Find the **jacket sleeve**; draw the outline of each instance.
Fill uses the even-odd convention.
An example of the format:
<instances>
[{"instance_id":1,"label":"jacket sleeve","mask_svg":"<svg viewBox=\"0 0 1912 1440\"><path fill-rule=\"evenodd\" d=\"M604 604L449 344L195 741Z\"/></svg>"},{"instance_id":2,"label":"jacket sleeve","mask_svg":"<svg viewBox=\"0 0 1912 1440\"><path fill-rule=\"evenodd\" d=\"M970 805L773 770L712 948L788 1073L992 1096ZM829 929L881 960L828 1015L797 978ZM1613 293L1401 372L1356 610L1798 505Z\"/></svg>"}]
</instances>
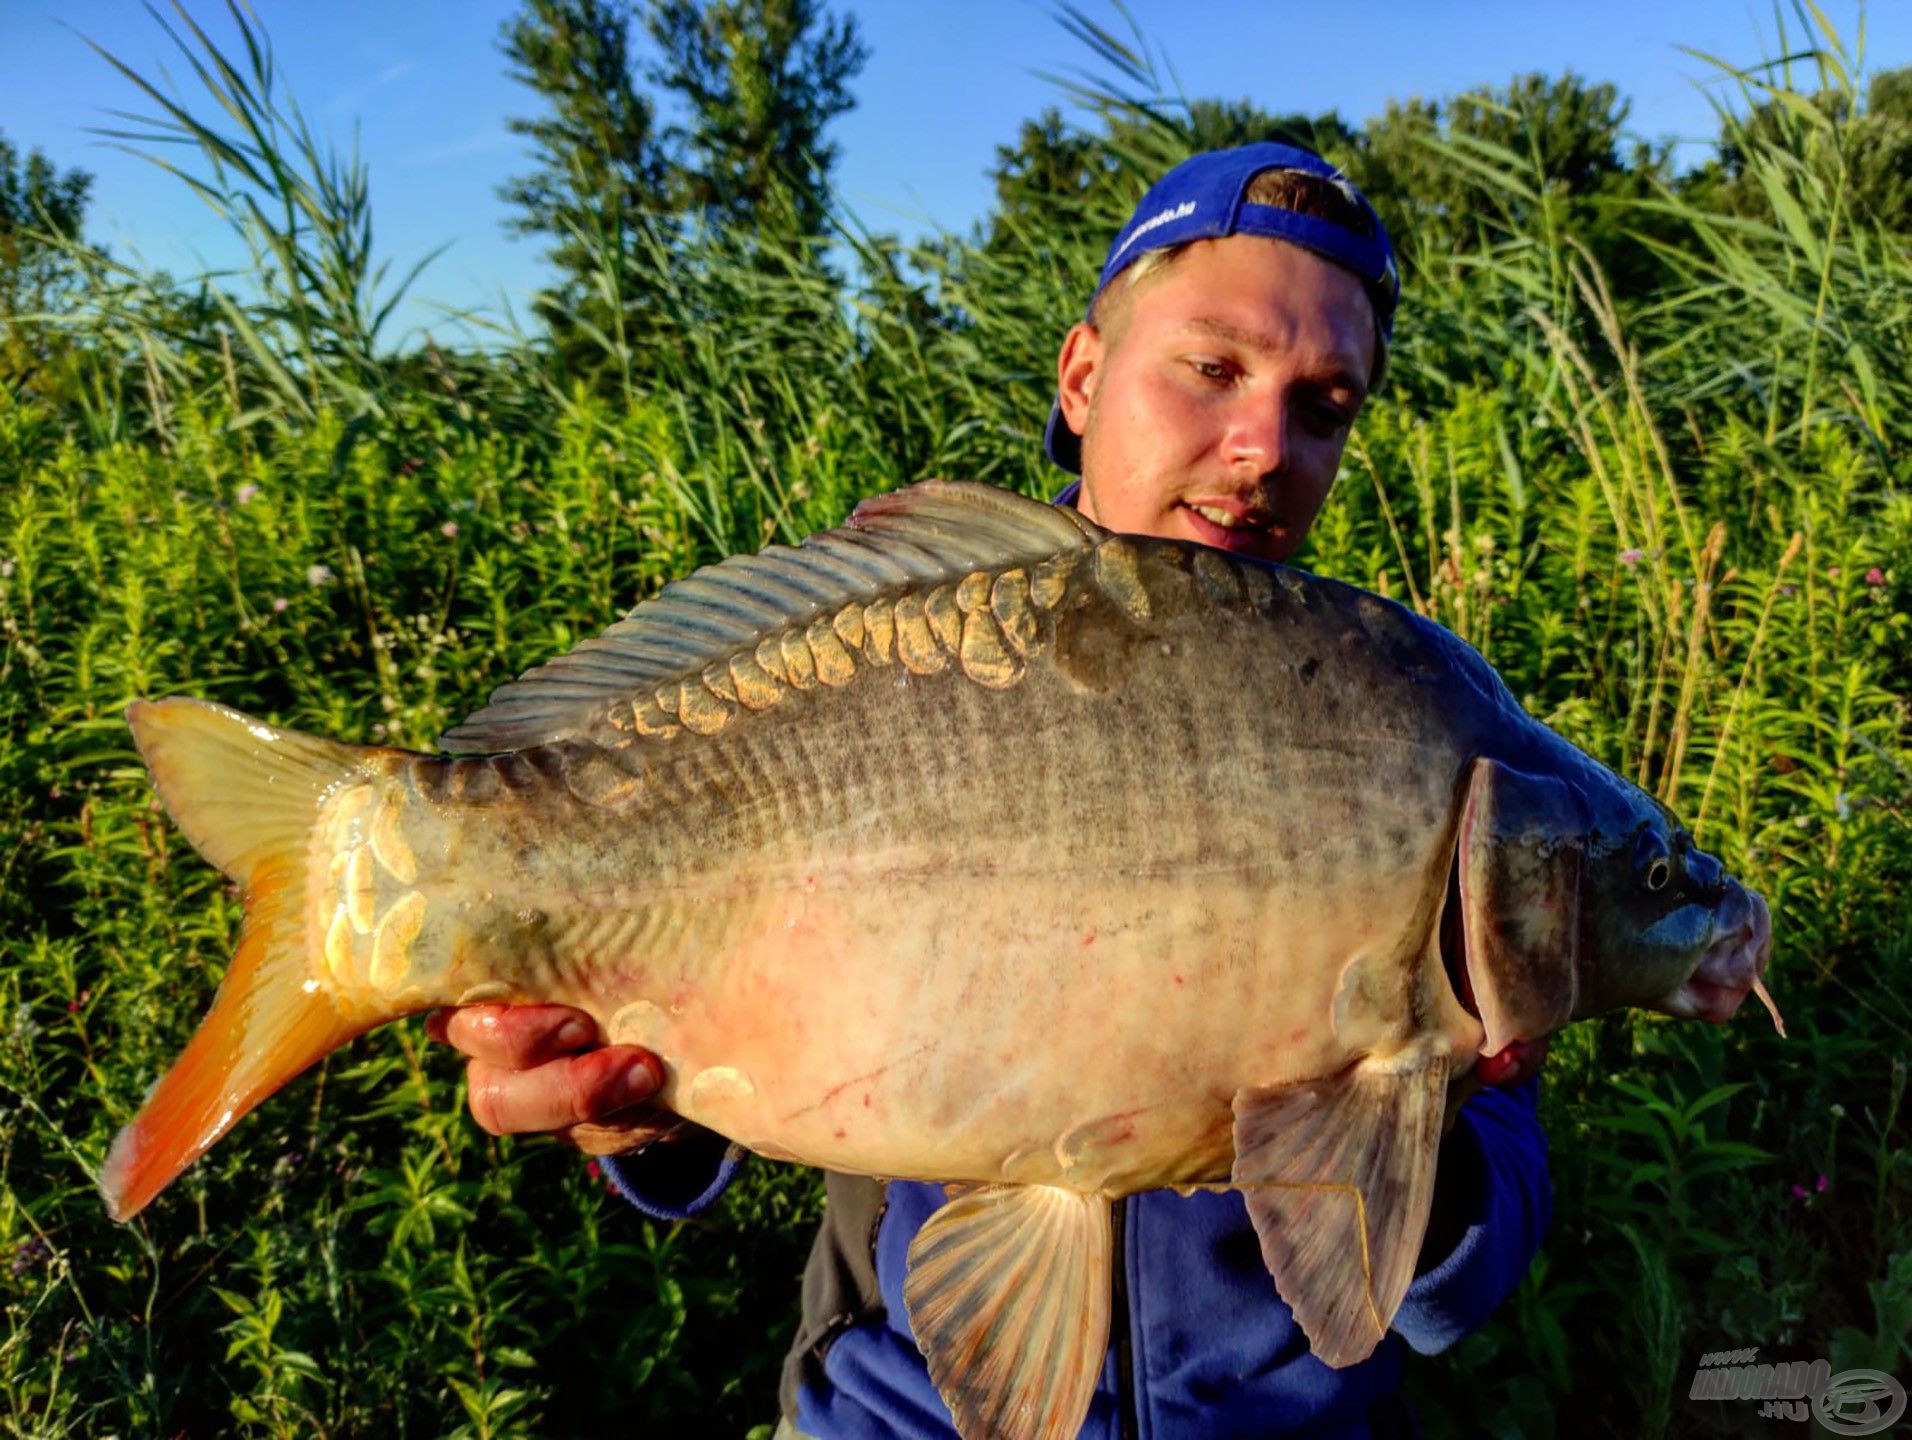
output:
<instances>
[{"instance_id":1,"label":"jacket sleeve","mask_svg":"<svg viewBox=\"0 0 1912 1440\"><path fill-rule=\"evenodd\" d=\"M745 1151L715 1132L697 1127L678 1139L652 1144L634 1153L602 1160L603 1171L619 1194L632 1205L654 1219L670 1221L689 1219L709 1208L729 1185L741 1165Z\"/></svg>"},{"instance_id":2,"label":"jacket sleeve","mask_svg":"<svg viewBox=\"0 0 1912 1440\"><path fill-rule=\"evenodd\" d=\"M1535 1255L1552 1216L1553 1197L1545 1140L1537 1118L1538 1079L1531 1079L1516 1088L1481 1091L1462 1107L1451 1144L1443 1147L1442 1171L1436 1183L1446 1192L1441 1201L1459 1210L1458 1237L1444 1256L1423 1254L1420 1269L1392 1322L1413 1350L1435 1355L1482 1326L1496 1306L1515 1290Z\"/></svg>"}]
</instances>

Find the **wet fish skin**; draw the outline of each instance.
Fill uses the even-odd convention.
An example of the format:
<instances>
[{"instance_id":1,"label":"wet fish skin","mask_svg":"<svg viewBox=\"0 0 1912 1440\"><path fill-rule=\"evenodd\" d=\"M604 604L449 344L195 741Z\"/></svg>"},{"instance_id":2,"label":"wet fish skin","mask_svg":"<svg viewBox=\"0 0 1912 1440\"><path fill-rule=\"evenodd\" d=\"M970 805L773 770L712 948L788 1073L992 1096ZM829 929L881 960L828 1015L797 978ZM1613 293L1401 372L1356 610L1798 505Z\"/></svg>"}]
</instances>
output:
<instances>
[{"instance_id":1,"label":"wet fish skin","mask_svg":"<svg viewBox=\"0 0 1912 1440\"><path fill-rule=\"evenodd\" d=\"M441 858L395 900L381 892L377 921L346 974L371 991L364 1005L409 1011L479 998L548 999L587 1008L611 1038L654 1048L669 1062L664 1102L765 1152L836 1167L972 1182L1017 1177L1102 1191L1227 1178L1230 1085L1218 1052L1268 1080L1340 1067L1346 1040L1324 1047L1290 1019L1276 1037L1217 1041L1216 1003L1262 1023L1330 1009L1346 958L1338 949L1291 966L1309 977L1275 984L1242 940L1301 910L1321 916L1391 915L1384 968L1423 943L1441 878L1460 746L1419 710L1329 739L1351 704L1320 679L1316 656L1271 650L1262 629L1272 622L1333 659L1354 686L1385 683L1394 663L1367 638L1353 593L1345 614L1312 589L1242 588L1232 610L1206 595L1182 549L1123 542L1055 583L1022 679L1008 692L971 680L915 607L902 606L897 646L942 647L944 662L899 663L882 684L832 695L792 684L747 732L673 732L659 745L609 717L591 738L481 759L402 758L390 778L343 790L332 800L319 849L362 855L366 816L398 812L404 849ZM1052 947L1074 957L1018 1028L960 1036L946 1022L1012 966L1039 975ZM1157 1014L1135 1033L1061 1038L1081 987L1145 998ZM1076 1073L1109 1073L1100 1112L1056 1117L1037 1108L1059 1045ZM375 973L368 959L391 906L426 890L435 897L401 972ZM863 999L846 1036L818 1043L819 969ZM1418 759L1413 785L1366 798L1375 744L1408 748ZM1317 833L1265 838L1267 795L1286 794L1321 817ZM1196 1051L1218 1054L1217 1071L1183 1097L1158 1094ZM1120 1150L1084 1148L1105 1117L1142 1111ZM918 716L940 712L951 742L925 746ZM965 1112L982 1073L997 1077L987 1112ZM356 897L339 892L327 934L342 932ZM979 915L974 891L987 884L1002 903ZM1226 895L1243 876L1261 876L1256 894ZM1081 753L1084 727L1100 731L1093 761ZM1173 752L1186 762L1171 774L1149 758ZM1217 668L1249 683L1214 686Z\"/></svg>"},{"instance_id":2,"label":"wet fish skin","mask_svg":"<svg viewBox=\"0 0 1912 1440\"><path fill-rule=\"evenodd\" d=\"M1618 1002L1722 1019L1757 980L1771 948L1765 905L1701 853L1654 802L1531 719L1476 653L1439 627L1359 589L1173 542L1111 536L1077 517L967 486L929 486L867 504L844 532L701 572L576 651L503 688L446 742L500 753L457 758L340 746L186 700L136 706L129 718L163 797L190 840L248 890L242 948L200 1033L110 1154L102 1183L115 1214L131 1214L267 1092L354 1034L418 1009L479 999L554 1000L590 1011L610 1039L646 1045L666 1059L665 1104L774 1158L982 1187L926 1227L908 1291L913 1324L964 1433L1073 1434L1106 1277L1106 1198L1157 1185L1231 1182L1246 1194L1271 1271L1324 1360L1348 1364L1378 1342L1418 1252L1446 1086L1474 1062ZM982 1296L1019 1293L1019 1264L1039 1262L1061 1298L1034 1327ZM978 1370L960 1358L996 1344L1029 1347L1029 1366ZM1466 943L1450 968L1440 937L1450 904Z\"/></svg>"}]
</instances>

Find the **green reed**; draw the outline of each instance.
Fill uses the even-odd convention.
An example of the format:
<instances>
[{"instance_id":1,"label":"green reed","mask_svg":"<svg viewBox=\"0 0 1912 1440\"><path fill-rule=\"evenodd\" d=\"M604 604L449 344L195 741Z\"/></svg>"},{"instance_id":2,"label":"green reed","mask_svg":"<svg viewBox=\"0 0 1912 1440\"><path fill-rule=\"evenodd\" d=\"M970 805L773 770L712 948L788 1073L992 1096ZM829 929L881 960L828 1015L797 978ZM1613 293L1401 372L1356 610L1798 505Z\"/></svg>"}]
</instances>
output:
<instances>
[{"instance_id":1,"label":"green reed","mask_svg":"<svg viewBox=\"0 0 1912 1440\"><path fill-rule=\"evenodd\" d=\"M465 1117L453 1058L407 1023L359 1041L261 1108L130 1228L106 1223L92 1185L105 1146L201 1014L236 939L237 900L158 813L119 715L133 697L187 691L343 738L424 746L501 682L580 639L693 565L835 522L859 496L931 474L982 477L1038 494L1054 344L1078 311L1118 213L1189 141L1188 121L1142 46L1070 13L1104 79L1070 83L1121 135L1109 158L1135 185L989 248L955 237L909 255L848 225L836 252L702 234L665 253L597 251L612 322L591 321L599 363L560 368L538 336L475 353L381 349L384 307L364 167L325 150L279 87L262 33L241 14L242 56L227 56L181 15L195 99L141 84L185 174L253 243L253 269L213 286L210 312L93 255L82 308L61 320L88 360L64 404L0 395L0 1332L0 1427L12 1435L517 1435L741 1432L768 1421L818 1192L810 1175L760 1163L714 1216L675 1228L643 1222L568 1151L483 1136ZM1534 713L1670 802L1775 908L1774 986L1793 1033L1782 1042L1754 1015L1716 1032L1629 1015L1574 1027L1556 1039L1543 1098L1559 1204L1542 1262L1484 1331L1410 1374L1435 1435L1641 1435L1731 1423L1684 1399L1699 1353L1751 1344L1906 1374L1912 1285L1912 1175L1903 1102L1912 1035L1911 787L1907 344L1912 258L1852 211L1836 126L1808 119L1743 138L1773 218L1715 215L1672 190L1638 202L1642 243L1661 246L1676 281L1648 303L1622 304L1545 196L1530 153L1459 145L1445 159L1505 189L1509 222L1480 257L1415 256L1392 383L1369 407L1305 563L1397 597L1479 644ZM1826 62L1781 99L1857 73L1835 35L1814 37ZM646 267L646 309L624 313L631 267Z\"/></svg>"}]
</instances>

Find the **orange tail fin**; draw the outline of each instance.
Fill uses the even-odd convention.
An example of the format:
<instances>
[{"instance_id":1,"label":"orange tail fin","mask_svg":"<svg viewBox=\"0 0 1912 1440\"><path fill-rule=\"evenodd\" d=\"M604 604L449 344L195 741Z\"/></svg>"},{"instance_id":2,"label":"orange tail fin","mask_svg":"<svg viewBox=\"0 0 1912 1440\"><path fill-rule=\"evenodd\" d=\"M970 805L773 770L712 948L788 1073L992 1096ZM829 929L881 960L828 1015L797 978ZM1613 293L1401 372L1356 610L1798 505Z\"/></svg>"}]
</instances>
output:
<instances>
[{"instance_id":1,"label":"orange tail fin","mask_svg":"<svg viewBox=\"0 0 1912 1440\"><path fill-rule=\"evenodd\" d=\"M327 797L343 784L382 777L381 753L273 728L225 707L178 699L133 704L127 717L158 792L181 830L206 858L243 885L246 910L239 948L209 1011L187 1047L111 1145L99 1183L109 1214L127 1221L263 1099L344 1042L392 1017L344 1000L326 975L309 916L308 889L314 824Z\"/></svg>"}]
</instances>

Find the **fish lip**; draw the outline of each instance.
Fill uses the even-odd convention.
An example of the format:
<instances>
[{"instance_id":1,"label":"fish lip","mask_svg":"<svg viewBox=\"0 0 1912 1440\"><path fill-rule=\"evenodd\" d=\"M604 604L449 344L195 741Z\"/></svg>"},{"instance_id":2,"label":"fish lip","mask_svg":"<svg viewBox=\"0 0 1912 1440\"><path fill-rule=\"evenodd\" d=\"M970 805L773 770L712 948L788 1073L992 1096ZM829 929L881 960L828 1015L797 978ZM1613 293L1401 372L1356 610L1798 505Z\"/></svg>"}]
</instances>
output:
<instances>
[{"instance_id":1,"label":"fish lip","mask_svg":"<svg viewBox=\"0 0 1912 1440\"><path fill-rule=\"evenodd\" d=\"M1732 880L1718 910L1743 909L1744 913L1721 925L1725 931L1707 947L1691 975L1668 996L1661 1008L1678 1017L1724 1023L1736 1013L1770 965L1771 947L1770 913L1763 897Z\"/></svg>"}]
</instances>

